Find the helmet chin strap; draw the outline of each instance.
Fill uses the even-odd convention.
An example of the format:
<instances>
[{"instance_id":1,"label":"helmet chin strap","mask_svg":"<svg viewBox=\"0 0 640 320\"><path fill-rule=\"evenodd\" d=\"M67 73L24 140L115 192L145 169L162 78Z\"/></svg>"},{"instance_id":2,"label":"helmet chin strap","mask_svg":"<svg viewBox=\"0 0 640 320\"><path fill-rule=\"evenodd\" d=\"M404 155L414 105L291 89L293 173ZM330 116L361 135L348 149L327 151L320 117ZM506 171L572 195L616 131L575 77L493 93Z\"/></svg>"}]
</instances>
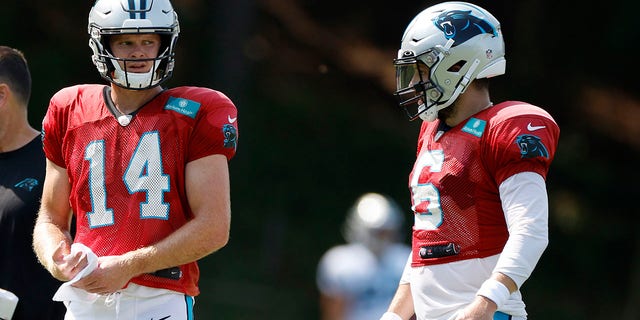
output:
<instances>
[{"instance_id":1,"label":"helmet chin strap","mask_svg":"<svg viewBox=\"0 0 640 320\"><path fill-rule=\"evenodd\" d=\"M420 119L424 121L431 122L437 119L439 109L435 105L425 110L426 106L427 105L423 104L418 107L418 111L420 111L419 116Z\"/></svg>"}]
</instances>

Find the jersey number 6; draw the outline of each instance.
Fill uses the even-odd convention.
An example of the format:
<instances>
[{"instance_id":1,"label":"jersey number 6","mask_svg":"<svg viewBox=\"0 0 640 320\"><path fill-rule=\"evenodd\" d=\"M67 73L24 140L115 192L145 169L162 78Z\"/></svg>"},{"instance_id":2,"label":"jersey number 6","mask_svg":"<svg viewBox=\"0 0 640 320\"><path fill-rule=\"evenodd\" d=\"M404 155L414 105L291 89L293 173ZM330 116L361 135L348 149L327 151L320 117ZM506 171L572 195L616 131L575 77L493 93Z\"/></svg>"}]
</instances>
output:
<instances>
[{"instance_id":1,"label":"jersey number 6","mask_svg":"<svg viewBox=\"0 0 640 320\"><path fill-rule=\"evenodd\" d=\"M443 213L441 205L439 190L432 183L419 183L419 179L423 170L430 170L430 172L440 172L445 158L444 154L442 150L434 150L421 153L415 165L410 183L412 194L412 209L415 213L414 220L414 227L418 230L436 230L443 222Z\"/></svg>"}]
</instances>

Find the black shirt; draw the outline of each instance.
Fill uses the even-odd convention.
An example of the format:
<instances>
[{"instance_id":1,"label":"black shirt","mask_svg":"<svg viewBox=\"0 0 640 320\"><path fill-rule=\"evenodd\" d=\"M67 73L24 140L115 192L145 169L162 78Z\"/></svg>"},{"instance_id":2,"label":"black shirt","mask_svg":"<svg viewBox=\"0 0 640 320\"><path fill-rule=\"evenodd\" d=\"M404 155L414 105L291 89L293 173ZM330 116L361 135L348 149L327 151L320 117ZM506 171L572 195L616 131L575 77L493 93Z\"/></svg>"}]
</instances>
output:
<instances>
[{"instance_id":1,"label":"black shirt","mask_svg":"<svg viewBox=\"0 0 640 320\"><path fill-rule=\"evenodd\" d=\"M62 303L52 301L52 297L61 283L52 277L46 269L38 262L32 247L33 230L39 207L45 173L45 158L40 137L37 137L20 149L0 154L0 288L10 291L17 295L19 299L18 304L14 313L13 320L34 319L64 319L65 308Z\"/></svg>"}]
</instances>

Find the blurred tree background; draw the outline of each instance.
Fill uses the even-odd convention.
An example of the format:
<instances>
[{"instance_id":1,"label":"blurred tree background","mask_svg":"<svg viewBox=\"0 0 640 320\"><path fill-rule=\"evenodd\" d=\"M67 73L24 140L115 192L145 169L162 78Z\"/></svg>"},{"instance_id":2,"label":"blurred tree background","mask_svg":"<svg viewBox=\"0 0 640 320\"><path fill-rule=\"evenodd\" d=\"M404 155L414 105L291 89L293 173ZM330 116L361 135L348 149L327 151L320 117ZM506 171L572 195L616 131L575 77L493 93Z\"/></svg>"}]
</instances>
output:
<instances>
[{"instance_id":1,"label":"blurred tree background","mask_svg":"<svg viewBox=\"0 0 640 320\"><path fill-rule=\"evenodd\" d=\"M403 32L412 17L435 1L228 0L173 0L181 22L176 71L167 86L194 85L211 87L226 93L238 106L240 133L238 155L230 162L233 218L230 243L219 252L202 260L201 295L195 300L198 319L248 320L257 319L318 319L315 265L325 249L344 241L339 231L347 209L362 192L374 191L389 194L402 204L410 221L408 178L414 159L419 122L409 122L393 100L394 72L392 64ZM521 100L541 106L553 115L561 127L560 145L548 178L550 202L550 243L535 272L522 288L531 319L640 319L640 233L636 232L640 216L636 201L639 197L640 105L637 54L632 49L640 38L637 17L639 1L622 0L586 5L581 2L540 0L476 1L491 12L502 22L507 48L507 74L492 80L492 101ZM39 128L50 96L62 87L79 83L103 83L91 62L86 31L88 13L93 1L6 0L0 13L0 44L22 49L29 61L34 81L29 117L34 127Z\"/></svg>"}]
</instances>

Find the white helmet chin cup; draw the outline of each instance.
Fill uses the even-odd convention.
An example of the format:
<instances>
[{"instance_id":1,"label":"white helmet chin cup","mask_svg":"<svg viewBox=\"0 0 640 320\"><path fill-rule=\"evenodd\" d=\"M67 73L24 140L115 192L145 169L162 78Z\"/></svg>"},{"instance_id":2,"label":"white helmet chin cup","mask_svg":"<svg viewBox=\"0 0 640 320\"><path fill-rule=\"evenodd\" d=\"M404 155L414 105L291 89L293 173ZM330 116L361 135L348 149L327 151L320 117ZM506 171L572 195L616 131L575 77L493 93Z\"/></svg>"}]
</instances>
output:
<instances>
[{"instance_id":1,"label":"white helmet chin cup","mask_svg":"<svg viewBox=\"0 0 640 320\"><path fill-rule=\"evenodd\" d=\"M499 21L491 13L476 5L467 2L451 1L437 4L422 11L411 21L404 33L397 59L393 61L396 68L397 89L396 94L400 104L407 112L410 118L432 119L437 116L437 111L450 106L466 89L473 80L480 78L488 78L504 74L506 69L505 50L503 37ZM425 113L430 112L423 116L416 105L430 99L431 103L427 104ZM416 70L421 70L420 78L413 75ZM415 68L407 67L415 63ZM437 93L438 97L428 95Z\"/></svg>"},{"instance_id":2,"label":"white helmet chin cup","mask_svg":"<svg viewBox=\"0 0 640 320\"><path fill-rule=\"evenodd\" d=\"M438 110L436 106L434 106L426 110L422 111L418 114L419 118L424 121L431 122L436 120L438 115ZM423 105L418 109L422 108L422 109L426 108L423 103Z\"/></svg>"},{"instance_id":3,"label":"white helmet chin cup","mask_svg":"<svg viewBox=\"0 0 640 320\"><path fill-rule=\"evenodd\" d=\"M115 60L111 60L112 64L114 68L112 79L112 81L122 87L133 89L142 89L152 87L156 85L161 79L153 79L155 73L157 68L156 62L149 72L141 73L126 72L121 68L119 63Z\"/></svg>"}]
</instances>

